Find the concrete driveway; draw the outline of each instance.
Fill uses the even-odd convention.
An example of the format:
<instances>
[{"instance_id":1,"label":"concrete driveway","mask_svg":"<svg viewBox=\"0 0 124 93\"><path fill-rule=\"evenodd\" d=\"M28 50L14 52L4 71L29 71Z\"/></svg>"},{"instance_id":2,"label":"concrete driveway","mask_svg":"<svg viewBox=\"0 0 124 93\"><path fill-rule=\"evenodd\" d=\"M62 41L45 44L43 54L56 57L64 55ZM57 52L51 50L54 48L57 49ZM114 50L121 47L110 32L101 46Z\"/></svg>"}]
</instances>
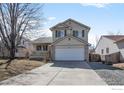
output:
<instances>
[{"instance_id":1,"label":"concrete driveway","mask_svg":"<svg viewBox=\"0 0 124 93\"><path fill-rule=\"evenodd\" d=\"M12 78L8 79L4 81L0 82L0 85L107 85L96 73L95 71L91 69L89 65L85 62L55 62L57 63L52 64L54 63L49 63L43 66L32 70L23 74L21 74Z\"/></svg>"}]
</instances>

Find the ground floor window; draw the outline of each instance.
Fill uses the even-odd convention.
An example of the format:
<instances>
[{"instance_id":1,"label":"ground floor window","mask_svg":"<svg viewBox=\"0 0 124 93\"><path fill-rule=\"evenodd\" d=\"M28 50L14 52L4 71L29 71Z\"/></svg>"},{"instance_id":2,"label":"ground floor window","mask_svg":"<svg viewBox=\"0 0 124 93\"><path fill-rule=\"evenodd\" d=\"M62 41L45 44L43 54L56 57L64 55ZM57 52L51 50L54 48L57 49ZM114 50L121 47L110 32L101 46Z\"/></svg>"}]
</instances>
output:
<instances>
[{"instance_id":1,"label":"ground floor window","mask_svg":"<svg viewBox=\"0 0 124 93\"><path fill-rule=\"evenodd\" d=\"M36 48L37 51L47 51L48 49L48 45L37 45Z\"/></svg>"},{"instance_id":2,"label":"ground floor window","mask_svg":"<svg viewBox=\"0 0 124 93\"><path fill-rule=\"evenodd\" d=\"M18 49L16 49L15 52L18 53Z\"/></svg>"},{"instance_id":3,"label":"ground floor window","mask_svg":"<svg viewBox=\"0 0 124 93\"><path fill-rule=\"evenodd\" d=\"M48 46L47 45L43 45L43 51L47 51L48 50Z\"/></svg>"},{"instance_id":4,"label":"ground floor window","mask_svg":"<svg viewBox=\"0 0 124 93\"><path fill-rule=\"evenodd\" d=\"M41 46L42 45L38 45L37 47L36 45L36 50L39 51L42 49Z\"/></svg>"}]
</instances>

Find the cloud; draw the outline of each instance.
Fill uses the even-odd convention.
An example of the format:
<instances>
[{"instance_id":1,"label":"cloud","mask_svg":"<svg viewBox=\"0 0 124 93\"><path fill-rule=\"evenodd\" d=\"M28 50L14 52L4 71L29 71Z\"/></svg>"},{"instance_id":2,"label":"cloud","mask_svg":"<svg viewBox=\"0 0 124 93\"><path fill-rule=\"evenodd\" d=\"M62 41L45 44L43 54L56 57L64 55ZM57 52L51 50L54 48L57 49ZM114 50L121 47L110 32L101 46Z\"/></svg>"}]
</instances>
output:
<instances>
[{"instance_id":1,"label":"cloud","mask_svg":"<svg viewBox=\"0 0 124 93\"><path fill-rule=\"evenodd\" d=\"M30 38L28 39L34 40L41 37L52 37L52 33L51 30L47 29L41 29L37 30L33 30L25 34L25 37Z\"/></svg>"},{"instance_id":2,"label":"cloud","mask_svg":"<svg viewBox=\"0 0 124 93\"><path fill-rule=\"evenodd\" d=\"M48 19L49 21L54 20L57 18L55 17L48 17Z\"/></svg>"},{"instance_id":3,"label":"cloud","mask_svg":"<svg viewBox=\"0 0 124 93\"><path fill-rule=\"evenodd\" d=\"M48 23L56 19L56 17L51 17L53 16L49 17L48 17L43 21L42 22L43 25L47 25Z\"/></svg>"},{"instance_id":4,"label":"cloud","mask_svg":"<svg viewBox=\"0 0 124 93\"><path fill-rule=\"evenodd\" d=\"M106 3L83 3L80 5L85 6L91 6L99 8L103 8L108 6L110 4Z\"/></svg>"},{"instance_id":5,"label":"cloud","mask_svg":"<svg viewBox=\"0 0 124 93\"><path fill-rule=\"evenodd\" d=\"M52 33L50 29L42 29L44 30L40 30L44 33L44 36L48 37L52 37Z\"/></svg>"},{"instance_id":6,"label":"cloud","mask_svg":"<svg viewBox=\"0 0 124 93\"><path fill-rule=\"evenodd\" d=\"M43 25L46 25L48 23L46 22L42 22Z\"/></svg>"}]
</instances>

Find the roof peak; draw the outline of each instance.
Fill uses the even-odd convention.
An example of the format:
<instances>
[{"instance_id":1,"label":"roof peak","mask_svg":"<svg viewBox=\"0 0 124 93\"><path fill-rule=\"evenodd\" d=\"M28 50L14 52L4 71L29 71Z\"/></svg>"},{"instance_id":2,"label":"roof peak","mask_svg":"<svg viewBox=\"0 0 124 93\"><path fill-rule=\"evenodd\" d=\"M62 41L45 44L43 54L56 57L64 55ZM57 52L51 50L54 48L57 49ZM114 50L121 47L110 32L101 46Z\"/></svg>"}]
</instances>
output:
<instances>
[{"instance_id":1,"label":"roof peak","mask_svg":"<svg viewBox=\"0 0 124 93\"><path fill-rule=\"evenodd\" d=\"M82 23L71 18L69 18L64 21L60 22L54 26L49 29L51 30L59 25L60 25L67 22L68 21L72 21L78 24L87 28L88 29L90 29L90 27L86 25L85 25Z\"/></svg>"}]
</instances>

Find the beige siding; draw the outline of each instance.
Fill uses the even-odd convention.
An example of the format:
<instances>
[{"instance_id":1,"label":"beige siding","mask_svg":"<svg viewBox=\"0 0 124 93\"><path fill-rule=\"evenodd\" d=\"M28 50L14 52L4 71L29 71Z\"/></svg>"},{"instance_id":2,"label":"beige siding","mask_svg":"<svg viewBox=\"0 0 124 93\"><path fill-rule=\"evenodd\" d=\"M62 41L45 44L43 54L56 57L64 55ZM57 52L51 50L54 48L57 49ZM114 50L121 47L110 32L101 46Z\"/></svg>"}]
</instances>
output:
<instances>
[{"instance_id":1,"label":"beige siding","mask_svg":"<svg viewBox=\"0 0 124 93\"><path fill-rule=\"evenodd\" d=\"M56 45L55 48L60 49L66 48L64 49L68 48L66 49L71 48L84 48L83 44L82 46L80 45Z\"/></svg>"},{"instance_id":2,"label":"beige siding","mask_svg":"<svg viewBox=\"0 0 124 93\"><path fill-rule=\"evenodd\" d=\"M73 30L75 30L79 31L79 36L78 37L86 41L88 41L88 34L89 30L86 28L77 24L73 22L72 21L70 25L69 22L64 23L68 25L73 29L71 30L68 29L64 28L63 29L64 31L66 29L67 30L67 34L70 35L68 34L72 35L73 34ZM61 29L54 29L54 31L52 31L53 39L53 41L57 40L58 38L55 37L55 31L57 30L58 31L62 30ZM83 33L85 33L84 37L82 37L82 30L86 31Z\"/></svg>"},{"instance_id":3,"label":"beige siding","mask_svg":"<svg viewBox=\"0 0 124 93\"><path fill-rule=\"evenodd\" d=\"M63 40L57 43L56 45L84 45L82 43L77 40L70 37L69 37L67 38L66 38ZM70 39L70 40L69 41L69 39Z\"/></svg>"},{"instance_id":4,"label":"beige siding","mask_svg":"<svg viewBox=\"0 0 124 93\"><path fill-rule=\"evenodd\" d=\"M79 31L79 38L84 39L82 40L88 41L88 29L87 29L84 27L77 24L73 22L71 22L70 27L71 25L72 29L71 33L73 33L73 30L75 30ZM82 30L86 31L85 32L85 34L83 38L82 36ZM68 23L69 25L69 22Z\"/></svg>"}]
</instances>

